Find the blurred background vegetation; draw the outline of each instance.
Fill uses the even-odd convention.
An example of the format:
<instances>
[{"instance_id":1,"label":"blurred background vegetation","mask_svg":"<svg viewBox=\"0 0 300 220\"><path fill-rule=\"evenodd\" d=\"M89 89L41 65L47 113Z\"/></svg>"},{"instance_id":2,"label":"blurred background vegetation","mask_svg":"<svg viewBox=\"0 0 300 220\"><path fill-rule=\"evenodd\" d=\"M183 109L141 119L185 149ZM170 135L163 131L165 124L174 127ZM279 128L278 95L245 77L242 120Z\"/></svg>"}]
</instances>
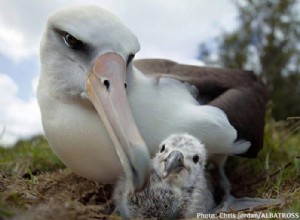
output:
<instances>
[{"instance_id":1,"label":"blurred background vegetation","mask_svg":"<svg viewBox=\"0 0 300 220\"><path fill-rule=\"evenodd\" d=\"M199 58L206 61L209 64L233 68L252 70L260 76L266 84L268 89L270 99L272 102L273 118L277 120L284 120L292 116L300 116L300 28L299 1L295 0L247 0L243 1L236 1L236 6L239 11L239 26L235 32L231 33L225 33L217 39L217 55L215 60L206 43L200 44Z\"/></svg>"}]
</instances>

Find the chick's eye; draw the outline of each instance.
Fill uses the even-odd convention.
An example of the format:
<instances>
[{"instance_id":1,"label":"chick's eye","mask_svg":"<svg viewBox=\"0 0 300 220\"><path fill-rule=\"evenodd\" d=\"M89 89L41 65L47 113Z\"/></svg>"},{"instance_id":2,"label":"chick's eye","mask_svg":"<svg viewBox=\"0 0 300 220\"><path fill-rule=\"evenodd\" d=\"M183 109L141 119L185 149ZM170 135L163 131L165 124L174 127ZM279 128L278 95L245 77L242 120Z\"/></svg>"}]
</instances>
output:
<instances>
[{"instance_id":1,"label":"chick's eye","mask_svg":"<svg viewBox=\"0 0 300 220\"><path fill-rule=\"evenodd\" d=\"M66 33L63 34L63 38L66 45L71 48L74 49L78 49L82 46L82 42L70 34L66 32Z\"/></svg>"},{"instance_id":2,"label":"chick's eye","mask_svg":"<svg viewBox=\"0 0 300 220\"><path fill-rule=\"evenodd\" d=\"M194 163L198 163L199 161L199 156L198 155L194 155L193 157L193 161Z\"/></svg>"},{"instance_id":3,"label":"chick's eye","mask_svg":"<svg viewBox=\"0 0 300 220\"><path fill-rule=\"evenodd\" d=\"M162 145L160 152L161 154L165 149L165 145L166 144Z\"/></svg>"},{"instance_id":4,"label":"chick's eye","mask_svg":"<svg viewBox=\"0 0 300 220\"><path fill-rule=\"evenodd\" d=\"M131 63L135 56L135 54L130 54L128 57L127 62L127 66Z\"/></svg>"}]
</instances>

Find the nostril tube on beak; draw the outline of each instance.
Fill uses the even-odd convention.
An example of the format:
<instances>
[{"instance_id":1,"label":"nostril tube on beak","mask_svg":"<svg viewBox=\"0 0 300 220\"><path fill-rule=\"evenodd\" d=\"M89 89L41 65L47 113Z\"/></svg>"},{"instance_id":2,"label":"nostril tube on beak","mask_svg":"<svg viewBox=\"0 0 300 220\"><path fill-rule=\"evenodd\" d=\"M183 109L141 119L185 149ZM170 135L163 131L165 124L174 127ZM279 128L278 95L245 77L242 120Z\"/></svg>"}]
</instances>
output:
<instances>
[{"instance_id":1,"label":"nostril tube on beak","mask_svg":"<svg viewBox=\"0 0 300 220\"><path fill-rule=\"evenodd\" d=\"M108 92L110 88L110 84L109 80L105 79L104 81L103 79L103 84L104 84Z\"/></svg>"}]
</instances>

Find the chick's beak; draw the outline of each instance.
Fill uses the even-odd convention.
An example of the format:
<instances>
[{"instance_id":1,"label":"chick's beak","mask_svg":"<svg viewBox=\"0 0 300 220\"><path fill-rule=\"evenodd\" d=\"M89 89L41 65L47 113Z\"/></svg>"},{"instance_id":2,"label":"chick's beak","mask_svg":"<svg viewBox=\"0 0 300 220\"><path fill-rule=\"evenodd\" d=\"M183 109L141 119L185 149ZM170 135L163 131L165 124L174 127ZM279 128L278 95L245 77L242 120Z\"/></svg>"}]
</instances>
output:
<instances>
[{"instance_id":1,"label":"chick's beak","mask_svg":"<svg viewBox=\"0 0 300 220\"><path fill-rule=\"evenodd\" d=\"M166 178L172 173L179 173L184 167L184 155L179 151L172 151L165 160L164 165L163 176L161 177Z\"/></svg>"}]
</instances>

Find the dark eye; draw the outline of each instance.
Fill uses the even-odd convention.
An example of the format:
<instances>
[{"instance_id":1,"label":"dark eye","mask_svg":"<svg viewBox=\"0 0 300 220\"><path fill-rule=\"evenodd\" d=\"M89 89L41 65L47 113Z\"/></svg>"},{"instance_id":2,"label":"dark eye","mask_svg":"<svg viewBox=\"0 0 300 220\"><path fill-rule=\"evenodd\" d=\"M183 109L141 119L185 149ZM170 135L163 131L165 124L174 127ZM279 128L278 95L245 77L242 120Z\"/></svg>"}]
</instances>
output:
<instances>
[{"instance_id":1,"label":"dark eye","mask_svg":"<svg viewBox=\"0 0 300 220\"><path fill-rule=\"evenodd\" d=\"M161 154L165 149L165 145L166 144L162 145L160 152Z\"/></svg>"},{"instance_id":2,"label":"dark eye","mask_svg":"<svg viewBox=\"0 0 300 220\"><path fill-rule=\"evenodd\" d=\"M127 66L131 63L135 56L135 54L130 54L128 57L127 62Z\"/></svg>"},{"instance_id":3,"label":"dark eye","mask_svg":"<svg viewBox=\"0 0 300 220\"><path fill-rule=\"evenodd\" d=\"M70 34L66 32L63 35L64 42L65 42L67 46L73 49L79 49L82 45L83 43L79 40Z\"/></svg>"},{"instance_id":4,"label":"dark eye","mask_svg":"<svg viewBox=\"0 0 300 220\"><path fill-rule=\"evenodd\" d=\"M193 157L193 161L194 163L198 163L199 161L199 156L198 155L194 155Z\"/></svg>"}]
</instances>

